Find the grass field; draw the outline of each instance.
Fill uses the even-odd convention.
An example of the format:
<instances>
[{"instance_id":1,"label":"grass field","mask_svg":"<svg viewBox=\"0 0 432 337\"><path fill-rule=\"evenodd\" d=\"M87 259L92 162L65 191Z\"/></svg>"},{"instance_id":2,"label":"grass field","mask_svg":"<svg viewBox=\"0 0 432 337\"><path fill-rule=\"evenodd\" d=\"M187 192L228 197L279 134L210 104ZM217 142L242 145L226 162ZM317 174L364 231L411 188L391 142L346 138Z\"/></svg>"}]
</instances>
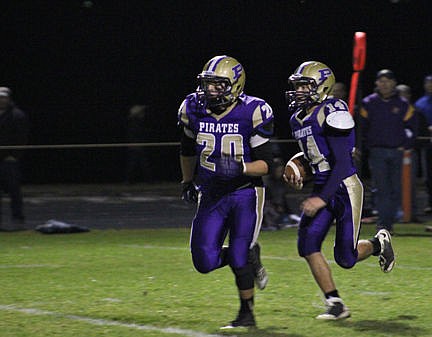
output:
<instances>
[{"instance_id":1,"label":"grass field","mask_svg":"<svg viewBox=\"0 0 432 337\"><path fill-rule=\"evenodd\" d=\"M423 225L396 225L397 235L393 240L397 256L396 268L389 274L381 273L376 256L372 257L350 270L344 270L332 263L334 275L341 295L351 310L352 318L338 322L322 322L314 319L324 308L318 288L313 281L305 262L296 254L296 229L261 233L262 260L270 273L269 286L256 294L256 316L259 329L251 331L220 331L218 327L233 319L237 313L238 301L233 279L228 267L206 275L199 274L192 267L188 245L189 230L185 229L98 231L76 234L45 235L30 231L17 233L0 233L0 337L39 337L60 336L89 337L98 336L131 337L143 336L150 337L183 336L199 337L234 336L284 337L357 336L432 336L431 282L432 276L432 233L425 233ZM332 232L325 244L324 253L332 260ZM368 238L374 234L374 226L364 226L361 238Z\"/></svg>"}]
</instances>

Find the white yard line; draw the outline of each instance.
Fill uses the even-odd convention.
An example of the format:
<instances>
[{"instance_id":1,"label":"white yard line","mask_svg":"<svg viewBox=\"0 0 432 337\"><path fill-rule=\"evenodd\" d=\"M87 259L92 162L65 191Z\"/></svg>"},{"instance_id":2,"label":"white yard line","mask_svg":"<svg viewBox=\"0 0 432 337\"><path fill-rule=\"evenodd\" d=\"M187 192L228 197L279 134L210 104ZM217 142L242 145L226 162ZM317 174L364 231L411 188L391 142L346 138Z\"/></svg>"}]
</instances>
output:
<instances>
[{"instance_id":1,"label":"white yard line","mask_svg":"<svg viewBox=\"0 0 432 337\"><path fill-rule=\"evenodd\" d=\"M223 337L222 335L208 334L192 330L170 327L162 328L149 325L144 325L132 323L126 323L104 319L98 319L89 317L65 314L58 312L54 312L31 308L20 308L14 305L0 305L0 311L16 312L30 315L47 316L53 316L74 321L84 322L92 325L105 326L112 326L135 329L145 331L152 331L170 334L175 334L190 337Z\"/></svg>"},{"instance_id":2,"label":"white yard line","mask_svg":"<svg viewBox=\"0 0 432 337\"><path fill-rule=\"evenodd\" d=\"M6 265L2 264L4 265L0 265L0 269L9 269L16 268L14 269L27 268L58 268L62 267L59 265L41 264L37 264L19 265Z\"/></svg>"},{"instance_id":3,"label":"white yard line","mask_svg":"<svg viewBox=\"0 0 432 337\"><path fill-rule=\"evenodd\" d=\"M173 250L183 250L187 251L190 249L186 246L187 247L181 247L163 246L148 245L130 244L121 244L122 247L135 248L150 249L154 249Z\"/></svg>"},{"instance_id":4,"label":"white yard line","mask_svg":"<svg viewBox=\"0 0 432 337\"><path fill-rule=\"evenodd\" d=\"M120 246L132 248L150 249L173 250L189 250L189 247L158 246L152 245L127 244L123 244ZM297 262L304 262L304 259L300 258L296 258L280 256L269 256L265 255L260 257L264 260L277 260ZM396 263L395 268L399 269L414 270L424 271L428 271L432 270L432 267L422 267L418 266L402 265L398 264L396 258ZM370 262L359 262L359 265L364 265L369 267L378 268L378 262L374 263ZM327 260L332 264L336 264L335 260ZM371 261L374 259L371 257Z\"/></svg>"},{"instance_id":5,"label":"white yard line","mask_svg":"<svg viewBox=\"0 0 432 337\"><path fill-rule=\"evenodd\" d=\"M189 250L189 247L156 246L150 245L123 245L121 246L126 247L132 248L155 249L178 250ZM305 261L301 258L290 257L284 256L274 256L264 255L260 257L264 260L279 260L284 261L301 262ZM401 269L416 270L432 270L432 267L426 267L410 266L397 264L397 258L395 268ZM359 262L359 264L375 268L378 266L378 261L377 263L367 262ZM336 264L335 260L329 260L328 259L329 263ZM373 259L373 257L370 258Z\"/></svg>"}]
</instances>

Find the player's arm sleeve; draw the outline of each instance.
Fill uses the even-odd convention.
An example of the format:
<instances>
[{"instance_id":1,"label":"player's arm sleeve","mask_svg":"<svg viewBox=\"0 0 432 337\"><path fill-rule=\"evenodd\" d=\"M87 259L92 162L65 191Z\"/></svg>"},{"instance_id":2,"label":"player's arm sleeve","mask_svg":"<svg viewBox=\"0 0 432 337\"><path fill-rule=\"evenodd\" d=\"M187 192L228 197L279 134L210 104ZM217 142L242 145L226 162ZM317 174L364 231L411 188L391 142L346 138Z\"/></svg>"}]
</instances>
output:
<instances>
[{"instance_id":1,"label":"player's arm sleeve","mask_svg":"<svg viewBox=\"0 0 432 337\"><path fill-rule=\"evenodd\" d=\"M268 141L254 148L252 148L251 156L253 161L261 160L265 162L267 166L267 173L271 172L273 163L273 155L272 151L273 149L271 144L270 141Z\"/></svg>"},{"instance_id":2,"label":"player's arm sleeve","mask_svg":"<svg viewBox=\"0 0 432 337\"><path fill-rule=\"evenodd\" d=\"M196 156L195 139L193 133L187 128L183 126L183 132L181 137L180 146L180 163L182 175L182 182L188 182L193 181L197 159Z\"/></svg>"},{"instance_id":3,"label":"player's arm sleeve","mask_svg":"<svg viewBox=\"0 0 432 337\"><path fill-rule=\"evenodd\" d=\"M348 135L344 133L333 132L333 133L327 136L327 141L332 152L334 163L331 172L330 176L323 188L317 195L326 202L328 202L329 198L336 192L342 180L349 176L351 172L352 165L351 148L350 143L348 139Z\"/></svg>"},{"instance_id":4,"label":"player's arm sleeve","mask_svg":"<svg viewBox=\"0 0 432 337\"><path fill-rule=\"evenodd\" d=\"M194 156L196 155L195 140L193 133L188 128L184 127L183 126L183 130L180 142L180 155L187 156Z\"/></svg>"}]
</instances>

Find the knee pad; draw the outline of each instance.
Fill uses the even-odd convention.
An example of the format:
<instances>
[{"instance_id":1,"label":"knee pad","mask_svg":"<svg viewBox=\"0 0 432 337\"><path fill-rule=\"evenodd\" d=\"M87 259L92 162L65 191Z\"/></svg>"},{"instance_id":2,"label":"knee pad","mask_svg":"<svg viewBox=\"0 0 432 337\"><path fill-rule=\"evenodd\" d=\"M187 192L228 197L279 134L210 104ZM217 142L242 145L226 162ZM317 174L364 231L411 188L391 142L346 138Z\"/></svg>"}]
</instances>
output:
<instances>
[{"instance_id":1,"label":"knee pad","mask_svg":"<svg viewBox=\"0 0 432 337\"><path fill-rule=\"evenodd\" d=\"M252 265L248 264L244 267L238 268L232 268L232 270L235 276L236 280L236 284L239 290L245 290L252 289L254 286L254 277Z\"/></svg>"}]
</instances>

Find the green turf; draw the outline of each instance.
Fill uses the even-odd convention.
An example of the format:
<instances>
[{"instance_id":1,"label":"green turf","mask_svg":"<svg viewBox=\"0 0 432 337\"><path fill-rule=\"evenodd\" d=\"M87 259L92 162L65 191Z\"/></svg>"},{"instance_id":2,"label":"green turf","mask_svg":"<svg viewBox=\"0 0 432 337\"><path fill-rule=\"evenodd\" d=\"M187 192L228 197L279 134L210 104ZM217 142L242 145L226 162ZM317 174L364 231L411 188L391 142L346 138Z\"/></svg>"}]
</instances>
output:
<instances>
[{"instance_id":1,"label":"green turf","mask_svg":"<svg viewBox=\"0 0 432 337\"><path fill-rule=\"evenodd\" d=\"M350 270L345 270L332 263L333 272L339 291L352 313L352 317L342 322L321 322L313 318L324 309L319 290L312 279L305 262L296 255L296 229L262 233L260 239L262 247L262 259L269 272L270 280L268 287L256 294L256 316L259 329L254 331L221 332L218 327L234 318L239 306L233 278L228 267L206 275L200 274L193 269L188 248L189 231L185 229L98 231L77 234L45 235L36 232L0 233L0 337L37 337L60 336L89 337L96 336L133 337L138 336L155 337L178 336L206 337L213 335L274 337L365 336L432 336L431 284L432 274L432 233L425 232L423 225L396 225L397 234L393 240L398 260L393 272L385 274L380 271L376 257L372 257ZM332 261L332 231L324 247L325 255ZM373 236L374 226L363 227L362 238Z\"/></svg>"}]
</instances>

